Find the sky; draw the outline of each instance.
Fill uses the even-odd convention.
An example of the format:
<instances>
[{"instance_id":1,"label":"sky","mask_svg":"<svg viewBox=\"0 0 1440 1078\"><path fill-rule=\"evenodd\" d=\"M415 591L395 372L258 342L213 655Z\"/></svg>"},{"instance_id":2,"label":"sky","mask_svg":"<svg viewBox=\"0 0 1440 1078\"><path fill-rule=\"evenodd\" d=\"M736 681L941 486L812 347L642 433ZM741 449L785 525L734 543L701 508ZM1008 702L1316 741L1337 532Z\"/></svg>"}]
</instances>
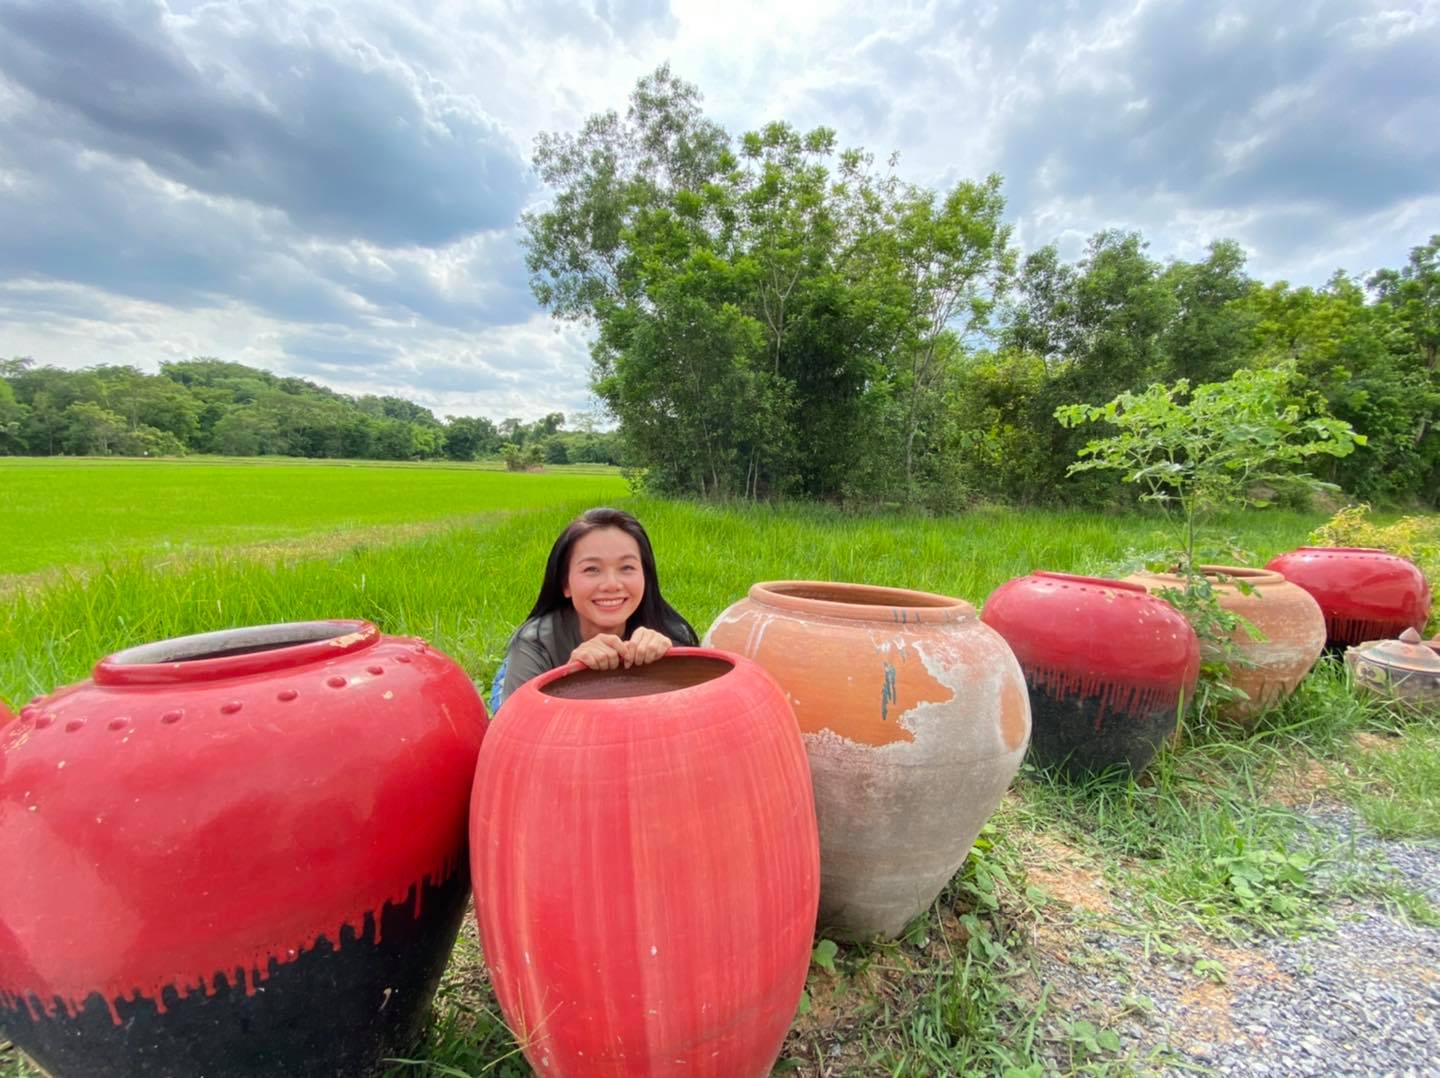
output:
<instances>
[{"instance_id":1,"label":"sky","mask_svg":"<svg viewBox=\"0 0 1440 1078\"><path fill-rule=\"evenodd\" d=\"M1197 259L1216 238L1240 241L1257 278L1320 285L1338 268L1356 275L1404 263L1409 250L1440 230L1440 0L1353 2L1170 0L845 4L693 0L345 0L331 4L268 0L0 0L0 353L73 369L106 362L155 371L161 362L205 354L319 382L344 392L399 395L446 415L532 418L591 411L587 327L550 319L532 298L519 240L519 214L545 206L548 195L529 164L537 133L575 131L590 114L623 107L636 80L663 63L702 91L706 112L734 135L780 118L803 130L824 124L882 161L895 152L903 179L937 188L999 172L1020 249L1054 243L1072 260L1100 228L1139 229L1156 259Z\"/></svg>"}]
</instances>

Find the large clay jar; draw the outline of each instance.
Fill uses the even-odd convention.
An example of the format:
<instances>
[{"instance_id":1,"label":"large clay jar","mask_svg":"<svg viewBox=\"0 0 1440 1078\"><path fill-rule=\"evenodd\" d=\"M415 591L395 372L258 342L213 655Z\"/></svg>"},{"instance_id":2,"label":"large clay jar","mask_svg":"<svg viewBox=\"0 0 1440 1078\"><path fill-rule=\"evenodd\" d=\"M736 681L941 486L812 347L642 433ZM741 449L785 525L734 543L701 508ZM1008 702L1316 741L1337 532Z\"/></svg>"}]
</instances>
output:
<instances>
[{"instance_id":1,"label":"large clay jar","mask_svg":"<svg viewBox=\"0 0 1440 1078\"><path fill-rule=\"evenodd\" d=\"M1199 644L1190 623L1167 603L1148 594L1140 584L1040 571L1002 584L985 602L982 619L1005 638L1021 664L1029 691L1033 725L1030 754L1035 762L1081 776L1120 766L1136 773L1143 771L1175 726L1196 685L1199 669Z\"/></svg>"},{"instance_id":2,"label":"large clay jar","mask_svg":"<svg viewBox=\"0 0 1440 1078\"><path fill-rule=\"evenodd\" d=\"M1261 635L1257 640L1242 625L1234 630L1231 638L1245 662L1233 664L1226 678L1247 696L1224 703L1219 710L1219 718L1241 724L1251 724L1264 710L1277 705L1293 693L1325 648L1325 624L1317 602L1307 593L1274 571L1241 567L1206 565L1198 567L1212 582L1220 607L1246 619ZM1155 592L1165 588L1184 589L1184 579L1176 574L1138 573L1125 578ZM1205 644L1201 644L1202 659L1208 656ZM1245 591L1229 580L1243 582Z\"/></svg>"},{"instance_id":3,"label":"large clay jar","mask_svg":"<svg viewBox=\"0 0 1440 1078\"><path fill-rule=\"evenodd\" d=\"M1309 593L1319 604L1325 619L1328 645L1337 648L1373 640L1398 638L1408 627L1422 633L1430 611L1431 597L1428 581L1418 567L1407 560L1374 548L1303 547L1272 559L1266 566Z\"/></svg>"},{"instance_id":4,"label":"large clay jar","mask_svg":"<svg viewBox=\"0 0 1440 1078\"><path fill-rule=\"evenodd\" d=\"M89 680L35 701L0 734L0 1030L49 1072L64 1075L356 1075L411 1047L451 949L466 902L465 831L469 792L486 719L473 685L458 666L417 639L382 637L370 623L324 621L258 627L185 637L119 652L99 662Z\"/></svg>"},{"instance_id":5,"label":"large clay jar","mask_svg":"<svg viewBox=\"0 0 1440 1078\"><path fill-rule=\"evenodd\" d=\"M707 649L677 648L659 662L625 671L590 671L575 664L538 676L510 697L485 741L475 778L470 838L476 906L490 976L503 1012L533 1067L542 1074L597 1076L696 1075L720 1077L769 1075L794 1016L805 981L813 939L819 875L816 823L804 751L785 698L768 674L743 658Z\"/></svg>"},{"instance_id":6,"label":"large clay jar","mask_svg":"<svg viewBox=\"0 0 1440 1078\"><path fill-rule=\"evenodd\" d=\"M997 806L1024 755L1030 732L1030 711L1023 675L1008 645L961 600L909 590L840 583L776 582L753 585L746 597L723 612L707 632L707 642L752 657L776 677L792 705L809 757L820 829L822 877L819 922L828 935L852 939L897 935L908 921L927 908L964 861L983 823Z\"/></svg>"}]
</instances>

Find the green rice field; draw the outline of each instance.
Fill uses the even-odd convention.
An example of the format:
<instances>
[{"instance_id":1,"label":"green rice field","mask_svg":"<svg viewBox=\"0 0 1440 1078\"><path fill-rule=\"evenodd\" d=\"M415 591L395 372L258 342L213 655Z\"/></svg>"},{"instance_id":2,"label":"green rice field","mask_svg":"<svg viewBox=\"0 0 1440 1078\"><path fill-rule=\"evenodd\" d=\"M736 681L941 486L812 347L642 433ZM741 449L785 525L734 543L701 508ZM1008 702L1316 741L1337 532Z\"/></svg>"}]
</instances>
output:
<instances>
[{"instance_id":1,"label":"green rice field","mask_svg":"<svg viewBox=\"0 0 1440 1078\"><path fill-rule=\"evenodd\" d=\"M977 605L1001 582L1038 568L1110 575L1162 556L1175 542L1161 516L989 509L943 518L809 506L706 505L638 497L612 468L512 474L481 467L210 460L194 462L0 461L0 695L14 705L86 676L96 660L120 647L224 627L313 618L369 618L389 633L423 635L479 680L489 681L512 629L530 608L553 537L579 511L600 503L630 508L651 532L665 595L701 631L755 581L791 578L857 581L955 594ZM1126 1074L1200 1069L1179 1027L1158 1035L1140 983L1126 999L1090 998L1082 977L1117 958L1094 939L1124 940L1185 985L1219 992L1236 957L1272 938L1336 930L1339 909L1364 901L1417 925L1440 926L1440 912L1402 880L1315 829L1300 809L1314 801L1351 806L1381 836L1440 839L1440 730L1356 697L1340 664L1326 657L1293 699L1241 733L1194 714L1144 777L1070 785L1026 766L952 886L897 942L839 946L819 937L809 982L776 1072L811 1075ZM394 1075L521 1075L530 1073L496 1006L470 920L447 970L425 1040L390 1068ZM1215 561L1255 564L1304 542L1325 514L1267 511L1217 521ZM0 1042L0 1078L36 1075L16 1050Z\"/></svg>"},{"instance_id":2,"label":"green rice field","mask_svg":"<svg viewBox=\"0 0 1440 1078\"><path fill-rule=\"evenodd\" d=\"M469 520L483 514L515 511L586 499L602 502L623 496L628 488L614 468L576 466L534 474L508 473L497 466L347 462L202 459L181 461L29 458L0 458L0 577L61 566L88 565L129 554L156 555L291 539L364 527Z\"/></svg>"}]
</instances>

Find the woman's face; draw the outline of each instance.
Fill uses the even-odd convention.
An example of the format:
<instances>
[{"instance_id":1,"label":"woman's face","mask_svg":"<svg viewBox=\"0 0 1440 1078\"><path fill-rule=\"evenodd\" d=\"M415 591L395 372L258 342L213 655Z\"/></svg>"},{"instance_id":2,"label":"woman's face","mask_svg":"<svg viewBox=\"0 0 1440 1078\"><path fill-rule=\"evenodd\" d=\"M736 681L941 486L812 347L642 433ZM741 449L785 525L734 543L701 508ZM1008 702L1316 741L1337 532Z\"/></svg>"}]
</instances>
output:
<instances>
[{"instance_id":1,"label":"woman's face","mask_svg":"<svg viewBox=\"0 0 1440 1078\"><path fill-rule=\"evenodd\" d=\"M592 530L577 540L572 548L564 593L571 600L578 615L583 640L601 633L611 633L623 637L626 622L638 607L644 595L645 583L638 542L631 536L618 528L606 527Z\"/></svg>"}]
</instances>

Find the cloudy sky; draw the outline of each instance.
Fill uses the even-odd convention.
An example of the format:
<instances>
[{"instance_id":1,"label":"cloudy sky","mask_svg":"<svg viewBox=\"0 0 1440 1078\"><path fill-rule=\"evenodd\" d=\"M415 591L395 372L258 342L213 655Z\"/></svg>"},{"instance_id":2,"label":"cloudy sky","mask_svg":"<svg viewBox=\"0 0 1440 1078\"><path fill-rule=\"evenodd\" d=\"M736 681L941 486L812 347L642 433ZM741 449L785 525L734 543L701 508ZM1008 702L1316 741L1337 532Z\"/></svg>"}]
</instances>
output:
<instances>
[{"instance_id":1,"label":"cloudy sky","mask_svg":"<svg viewBox=\"0 0 1440 1078\"><path fill-rule=\"evenodd\" d=\"M739 0L342 0L0 0L0 352L68 367L120 362L154 370L161 361L206 354L317 380L343 391L399 394L446 414L532 417L587 407L586 331L550 321L531 299L516 234L517 215L547 198L528 165L537 132L574 130L588 114L623 105L635 80L664 61L703 92L708 112L735 134L772 119L837 128L842 144L898 155L904 178L934 186L1000 171L1021 247L1057 242L1070 258L1098 228L1139 228L1157 257L1196 258L1213 238L1239 239L1257 277L1320 284L1338 266L1356 274L1403 262L1409 249L1440 229L1440 1L1098 0L832 4Z\"/></svg>"}]
</instances>

